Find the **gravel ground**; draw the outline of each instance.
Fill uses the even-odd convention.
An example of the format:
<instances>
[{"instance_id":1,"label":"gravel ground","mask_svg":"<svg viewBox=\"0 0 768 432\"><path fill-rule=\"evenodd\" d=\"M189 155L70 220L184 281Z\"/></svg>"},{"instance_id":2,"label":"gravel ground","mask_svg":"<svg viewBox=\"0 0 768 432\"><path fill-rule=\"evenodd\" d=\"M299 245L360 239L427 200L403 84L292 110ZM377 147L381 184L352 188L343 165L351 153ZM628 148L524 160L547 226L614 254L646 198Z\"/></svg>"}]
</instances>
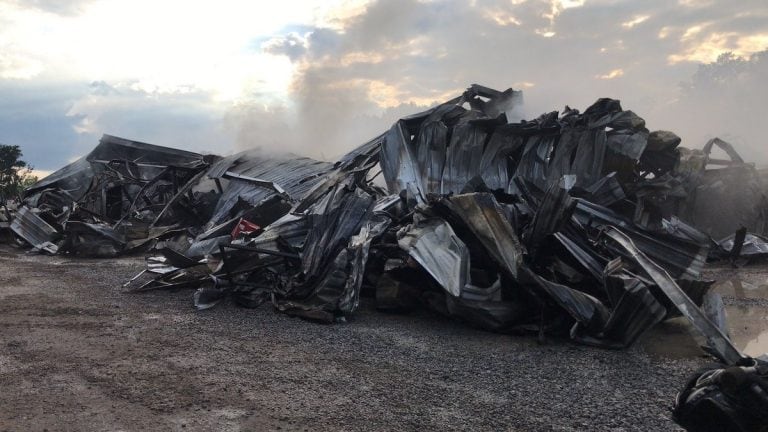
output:
<instances>
[{"instance_id":1,"label":"gravel ground","mask_svg":"<svg viewBox=\"0 0 768 432\"><path fill-rule=\"evenodd\" d=\"M386 316L364 303L356 318L348 323L324 326L277 314L268 305L249 311L226 303L206 312L193 311L190 291L126 294L120 284L143 268L143 259L86 260L25 255L14 249L0 249L0 430L17 431L248 430L377 430L634 431L679 430L669 419L670 407L686 376L705 362L680 321L662 324L633 349L619 352L582 347L561 340L540 344L532 337L501 335L479 331L426 312ZM683 339L694 351L665 350L665 346L684 347Z\"/></svg>"}]
</instances>

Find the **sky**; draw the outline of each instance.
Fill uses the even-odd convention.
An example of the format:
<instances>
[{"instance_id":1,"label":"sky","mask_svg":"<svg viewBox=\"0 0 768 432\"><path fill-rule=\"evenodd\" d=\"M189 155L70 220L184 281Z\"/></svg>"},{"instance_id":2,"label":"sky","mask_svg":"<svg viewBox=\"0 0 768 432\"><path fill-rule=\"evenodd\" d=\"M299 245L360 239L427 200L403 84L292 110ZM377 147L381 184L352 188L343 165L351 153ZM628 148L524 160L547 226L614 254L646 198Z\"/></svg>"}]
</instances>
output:
<instances>
[{"instance_id":1,"label":"sky","mask_svg":"<svg viewBox=\"0 0 768 432\"><path fill-rule=\"evenodd\" d=\"M388 128L396 119L454 97L472 83L524 91L524 114L529 118L568 106L582 110L601 97L620 98L623 107L645 118L650 130L672 130L682 137L684 146L696 148L715 135L731 141L749 158L767 164L762 128L768 109L763 101L768 100L768 3L764 0L723 1L709 0L454 0L333 0L329 1L287 0L268 2L244 0L0 0L0 143L20 145L26 160L42 173L56 169L91 150L104 133L157 144L223 155L256 146L331 160Z\"/></svg>"}]
</instances>

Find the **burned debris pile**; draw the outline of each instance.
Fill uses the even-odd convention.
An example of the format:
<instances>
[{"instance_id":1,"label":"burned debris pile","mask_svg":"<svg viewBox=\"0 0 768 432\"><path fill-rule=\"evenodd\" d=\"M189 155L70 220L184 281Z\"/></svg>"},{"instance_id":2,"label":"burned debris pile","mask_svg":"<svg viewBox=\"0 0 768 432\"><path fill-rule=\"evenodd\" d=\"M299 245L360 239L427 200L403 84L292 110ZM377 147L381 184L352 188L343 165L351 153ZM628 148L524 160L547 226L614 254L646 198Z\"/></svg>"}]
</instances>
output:
<instances>
[{"instance_id":1,"label":"burned debris pile","mask_svg":"<svg viewBox=\"0 0 768 432\"><path fill-rule=\"evenodd\" d=\"M730 365L745 359L731 344L717 312L723 301L708 292L711 282L700 278L707 259L749 260L768 253L765 221L768 207L755 166L745 163L728 143L714 139L701 150L680 148L681 139L671 132L647 130L644 120L612 99L601 99L583 112L567 107L530 121L508 122L507 115L521 100L521 93L472 85L463 95L429 110L399 120L392 128L331 164L297 156L253 150L226 157L192 153L106 136L91 153L31 187L9 228L41 252L104 256L149 249L148 268L129 283L133 291L187 287L195 288L194 305L203 310L228 297L247 308L270 302L283 313L328 323L346 319L357 310L361 296L373 297L379 310L403 312L420 306L485 329L502 332L525 331L569 338L581 344L612 348L629 347L645 330L670 317L685 315L707 340L714 355ZM711 158L714 146L724 149L731 160ZM731 203L712 214L711 200L727 200ZM698 306L711 304L709 317Z\"/></svg>"},{"instance_id":2,"label":"burned debris pile","mask_svg":"<svg viewBox=\"0 0 768 432\"><path fill-rule=\"evenodd\" d=\"M766 402L765 361L748 358L730 343L720 296L709 291L712 282L700 277L708 260L729 260L735 265L768 256L768 211L764 175L742 159L730 144L715 138L698 151L684 148L674 132L648 130L644 120L612 99L600 99L583 112L567 107L529 121L509 122L506 115L521 101L521 93L473 85L462 95L429 110L399 120L389 130L343 156L334 164L256 149L225 157L197 154L105 135L92 153L64 167L27 190L22 205L0 207L0 233L11 231L40 252L107 257L137 251L149 252L146 269L125 285L135 292L175 288L194 288L194 306L205 310L228 298L247 308L269 303L283 313L325 323L340 322L355 314L362 296L371 297L380 311L405 312L421 306L483 329L501 332L529 332L605 348L626 348L658 322L683 315L706 341L708 351L726 366L704 372L691 382L679 398L675 414L679 423L695 427L708 413L735 421L766 421L752 405ZM727 157L713 157L715 147Z\"/></svg>"}]
</instances>

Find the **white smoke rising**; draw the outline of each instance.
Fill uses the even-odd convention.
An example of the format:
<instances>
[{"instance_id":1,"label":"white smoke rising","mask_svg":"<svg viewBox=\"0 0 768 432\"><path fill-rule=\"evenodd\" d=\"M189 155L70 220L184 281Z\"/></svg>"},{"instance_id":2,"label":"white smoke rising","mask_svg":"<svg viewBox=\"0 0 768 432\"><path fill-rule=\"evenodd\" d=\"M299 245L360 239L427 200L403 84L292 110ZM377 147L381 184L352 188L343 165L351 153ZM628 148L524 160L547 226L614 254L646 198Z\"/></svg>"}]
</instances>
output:
<instances>
[{"instance_id":1,"label":"white smoke rising","mask_svg":"<svg viewBox=\"0 0 768 432\"><path fill-rule=\"evenodd\" d=\"M672 120L676 131L684 140L684 146L699 148L711 138L718 137L732 143L744 159L763 165L768 164L768 155L765 123L768 118L768 85L765 80L768 75L768 50L743 58L729 53L721 55L717 61L699 66L698 71L686 82L681 85L679 98L661 111L661 116Z\"/></svg>"},{"instance_id":2,"label":"white smoke rising","mask_svg":"<svg viewBox=\"0 0 768 432\"><path fill-rule=\"evenodd\" d=\"M698 148L714 135L730 141L749 159L768 161L760 128L768 112L764 103L768 84L760 77L768 76L764 54L725 57L698 70L696 63L684 59L701 57L704 48L718 32L730 35L722 48L748 40L748 32L768 31L768 25L743 17L717 20L726 4L717 2L695 8L654 0L640 4L592 2L559 11L557 15L543 20L542 15L552 9L549 1L532 1L513 4L492 0L456 3L439 1L391 0L372 2L361 14L344 21L339 29L317 28L305 34L275 37L264 45L265 52L289 57L298 68L289 95L291 106L239 107L228 116L228 124L237 130L239 148L257 145L275 146L318 158L332 159L384 131L396 120L458 95L470 84L477 83L502 90L511 87L525 92L525 112L510 113L514 120L537 117L540 113L563 109L565 105L582 110L601 97L621 99L624 109L631 109L646 119L650 130L672 130L682 137L684 146ZM768 13L768 6L753 2L738 5L738 10ZM639 16L645 17L631 26L621 25ZM546 29L545 35L535 29Z\"/></svg>"}]
</instances>

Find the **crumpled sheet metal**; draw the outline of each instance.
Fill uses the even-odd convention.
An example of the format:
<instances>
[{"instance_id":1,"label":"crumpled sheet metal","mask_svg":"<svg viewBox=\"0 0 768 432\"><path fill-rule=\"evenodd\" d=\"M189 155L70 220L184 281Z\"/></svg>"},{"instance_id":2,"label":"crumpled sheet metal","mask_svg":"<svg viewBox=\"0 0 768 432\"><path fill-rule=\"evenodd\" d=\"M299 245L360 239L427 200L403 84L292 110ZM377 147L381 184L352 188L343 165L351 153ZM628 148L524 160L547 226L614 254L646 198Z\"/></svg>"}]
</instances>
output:
<instances>
[{"instance_id":1,"label":"crumpled sheet metal","mask_svg":"<svg viewBox=\"0 0 768 432\"><path fill-rule=\"evenodd\" d=\"M430 193L444 194L461 192L467 183L486 169L493 175L492 171L499 172L499 168L492 165L496 156L504 156L504 150L498 143L486 149L486 144L495 127L506 123L506 112L515 108L520 102L520 96L513 91L499 92L475 85L459 98L424 112L400 120L386 133L381 145L381 166L390 194L413 188L424 196ZM468 110L461 106L465 101L473 108ZM489 101L484 101L479 97L493 95Z\"/></svg>"},{"instance_id":2,"label":"crumpled sheet metal","mask_svg":"<svg viewBox=\"0 0 768 432\"><path fill-rule=\"evenodd\" d=\"M271 154L261 150L250 150L224 158L213 164L206 173L207 177L215 179L229 179L228 185L224 189L208 225L212 226L231 218L232 209L242 200L254 207L270 196L276 194L284 194L288 200L300 200L326 174L332 169L332 164L289 154Z\"/></svg>"},{"instance_id":3,"label":"crumpled sheet metal","mask_svg":"<svg viewBox=\"0 0 768 432\"><path fill-rule=\"evenodd\" d=\"M16 213L15 217L10 225L10 229L22 238L27 241L36 248L51 254L57 253L59 247L52 242L57 241L58 232L44 220L27 207L21 207Z\"/></svg>"},{"instance_id":4,"label":"crumpled sheet metal","mask_svg":"<svg viewBox=\"0 0 768 432\"><path fill-rule=\"evenodd\" d=\"M588 332L581 331L580 326L575 326L571 334L574 340L589 345L617 348L625 348L630 346L645 332L666 318L669 312L667 308L658 301L651 292L648 285L634 277L625 273L606 274L604 279L606 286L614 296L610 301L613 305L610 315L600 331L598 339Z\"/></svg>"},{"instance_id":5,"label":"crumpled sheet metal","mask_svg":"<svg viewBox=\"0 0 768 432\"><path fill-rule=\"evenodd\" d=\"M768 256L768 237L745 232L743 240L740 244L737 257L754 258L764 257ZM728 254L732 254L736 239L736 235L732 235L719 242L719 246Z\"/></svg>"},{"instance_id":6,"label":"crumpled sheet metal","mask_svg":"<svg viewBox=\"0 0 768 432\"><path fill-rule=\"evenodd\" d=\"M404 232L398 240L398 245L414 259L451 295L455 297L461 297L463 288L468 282L470 268L469 251L465 244L458 238L449 224L441 219L427 219L416 223Z\"/></svg>"},{"instance_id":7,"label":"crumpled sheet metal","mask_svg":"<svg viewBox=\"0 0 768 432\"><path fill-rule=\"evenodd\" d=\"M462 220L472 233L486 249L490 255L499 265L503 266L512 278L517 278L518 273L525 251L514 229L503 215L500 207L493 195L485 193L478 194L467 194L451 196L441 203Z\"/></svg>"},{"instance_id":8,"label":"crumpled sheet metal","mask_svg":"<svg viewBox=\"0 0 768 432\"><path fill-rule=\"evenodd\" d=\"M745 356L739 351L717 325L713 324L699 308L661 267L651 260L634 245L630 238L615 228L607 228L604 234L615 242L628 253L631 258L675 305L683 315L690 321L694 328L702 334L706 339L712 352L725 364L734 365L740 364L745 360Z\"/></svg>"},{"instance_id":9,"label":"crumpled sheet metal","mask_svg":"<svg viewBox=\"0 0 768 432\"><path fill-rule=\"evenodd\" d=\"M82 157L49 175L25 190L24 197L28 197L47 189L59 189L64 191L71 196L73 201L79 200L87 191L94 173L89 162L86 157Z\"/></svg>"},{"instance_id":10,"label":"crumpled sheet metal","mask_svg":"<svg viewBox=\"0 0 768 432\"><path fill-rule=\"evenodd\" d=\"M135 141L105 134L101 139L99 145L90 152L86 158L90 162L108 162L114 160L122 160L129 161L137 165L154 166L158 168L163 168L169 166L178 168L195 169L203 167L207 165L202 155L192 152Z\"/></svg>"},{"instance_id":11,"label":"crumpled sheet metal","mask_svg":"<svg viewBox=\"0 0 768 432\"><path fill-rule=\"evenodd\" d=\"M589 325L596 319L602 321L606 320L609 312L598 299L587 294L560 284L545 279L526 267L525 272L526 277L533 281L535 286L545 295L549 297L571 316L578 323Z\"/></svg>"},{"instance_id":12,"label":"crumpled sheet metal","mask_svg":"<svg viewBox=\"0 0 768 432\"><path fill-rule=\"evenodd\" d=\"M684 238L664 232L653 232L639 228L630 221L608 208L580 199L575 208L574 217L585 226L593 226L597 228L610 225L621 228L625 234L630 236L640 249L661 265L675 277L685 277L697 279L700 275L706 263L710 248L710 242L698 233L695 238ZM677 221L678 225L684 225L683 221ZM694 228L685 226L689 231Z\"/></svg>"},{"instance_id":13,"label":"crumpled sheet metal","mask_svg":"<svg viewBox=\"0 0 768 432\"><path fill-rule=\"evenodd\" d=\"M34 208L49 221L56 235L60 252L92 256L113 256L129 252L165 235L172 235L180 226L195 224L205 217L205 195L192 196L189 185L213 158L190 152L104 135L97 146L86 156L68 165L37 183L25 192L24 206ZM174 221L166 226L155 225L163 215Z\"/></svg>"},{"instance_id":14,"label":"crumpled sheet metal","mask_svg":"<svg viewBox=\"0 0 768 432\"><path fill-rule=\"evenodd\" d=\"M371 241L387 224L386 220L371 224L374 198L359 188L353 188L341 182L322 199L313 205L306 216L309 229L300 254L301 261L300 272L288 277L285 288L276 297L276 305L279 310L290 314L327 322L333 322L338 315L351 314L357 307L360 287Z\"/></svg>"},{"instance_id":15,"label":"crumpled sheet metal","mask_svg":"<svg viewBox=\"0 0 768 432\"><path fill-rule=\"evenodd\" d=\"M351 237L347 250L352 257L348 264L351 268L349 277L348 277L343 291L338 301L338 309L344 314L351 314L357 310L360 302L360 294L361 288L365 274L366 265L369 258L370 248L373 241L382 234L389 226L391 221L387 216L379 215L365 222L358 234Z\"/></svg>"}]
</instances>

